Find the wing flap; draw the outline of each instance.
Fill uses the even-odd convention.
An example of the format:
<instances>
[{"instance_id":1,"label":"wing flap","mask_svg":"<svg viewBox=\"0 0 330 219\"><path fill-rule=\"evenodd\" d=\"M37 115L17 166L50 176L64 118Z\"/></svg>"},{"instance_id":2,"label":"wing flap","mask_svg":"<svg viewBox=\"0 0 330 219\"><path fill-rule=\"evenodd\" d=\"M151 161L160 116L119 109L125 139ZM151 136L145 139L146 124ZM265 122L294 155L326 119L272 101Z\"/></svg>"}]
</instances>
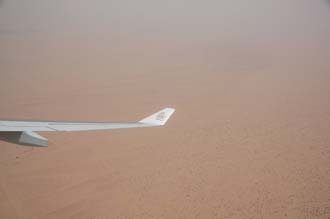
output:
<instances>
[{"instance_id":1,"label":"wing flap","mask_svg":"<svg viewBox=\"0 0 330 219\"><path fill-rule=\"evenodd\" d=\"M145 127L151 126L147 124L137 123L101 123L87 124L79 123L77 124L49 124L48 127L52 129L54 131L79 131L98 130L118 129L126 128L130 128Z\"/></svg>"}]
</instances>

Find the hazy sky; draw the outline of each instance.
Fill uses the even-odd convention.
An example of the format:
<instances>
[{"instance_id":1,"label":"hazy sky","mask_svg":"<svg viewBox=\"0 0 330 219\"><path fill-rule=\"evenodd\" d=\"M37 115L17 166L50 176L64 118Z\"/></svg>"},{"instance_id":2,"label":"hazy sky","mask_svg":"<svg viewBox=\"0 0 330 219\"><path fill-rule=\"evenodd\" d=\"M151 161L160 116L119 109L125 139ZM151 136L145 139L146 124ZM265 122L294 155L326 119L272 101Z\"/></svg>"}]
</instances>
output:
<instances>
[{"instance_id":1,"label":"hazy sky","mask_svg":"<svg viewBox=\"0 0 330 219\"><path fill-rule=\"evenodd\" d=\"M213 35L219 35L236 38L248 37L252 39L273 39L289 37L310 37L325 40L330 37L330 3L326 0L235 0L225 0L221 1L211 0L202 1L190 0L173 0L161 1L143 0L139 1L117 0L82 1L70 0L59 0L55 1L39 0L22 1L18 0L3 0L0 9L0 35L36 33L72 33L115 32L169 34L179 37L186 37L209 38Z\"/></svg>"}]
</instances>

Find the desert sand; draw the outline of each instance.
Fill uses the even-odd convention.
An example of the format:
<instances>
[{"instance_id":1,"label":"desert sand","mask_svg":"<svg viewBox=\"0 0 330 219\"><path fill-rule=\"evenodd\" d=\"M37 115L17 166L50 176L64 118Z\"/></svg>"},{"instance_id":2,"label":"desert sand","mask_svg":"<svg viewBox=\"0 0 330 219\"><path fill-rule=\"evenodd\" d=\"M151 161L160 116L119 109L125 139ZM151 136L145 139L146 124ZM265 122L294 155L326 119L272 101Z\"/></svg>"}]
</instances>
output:
<instances>
[{"instance_id":1,"label":"desert sand","mask_svg":"<svg viewBox=\"0 0 330 219\"><path fill-rule=\"evenodd\" d=\"M5 0L0 3L0 118L84 121L136 121L164 107L174 107L177 111L165 127L104 131L39 133L51 140L48 147L31 147L14 144L3 132L0 137L0 218L111 218L117 219L140 218L215 218L219 219L252 218L300 218L330 219L330 5L328 1L291 0L287 1L205 1L199 2L170 1L166 3L102 1L98 4L85 0L78 4L68 1L32 1L28 3Z\"/></svg>"}]
</instances>

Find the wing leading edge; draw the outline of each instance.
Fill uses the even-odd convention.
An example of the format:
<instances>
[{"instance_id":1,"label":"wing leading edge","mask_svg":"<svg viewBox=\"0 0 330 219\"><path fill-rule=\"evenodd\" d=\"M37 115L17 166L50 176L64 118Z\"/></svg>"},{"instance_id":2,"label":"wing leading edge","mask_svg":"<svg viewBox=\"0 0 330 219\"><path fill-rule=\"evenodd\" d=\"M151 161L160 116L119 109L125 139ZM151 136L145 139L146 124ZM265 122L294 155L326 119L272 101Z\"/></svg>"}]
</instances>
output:
<instances>
[{"instance_id":1,"label":"wing leading edge","mask_svg":"<svg viewBox=\"0 0 330 219\"><path fill-rule=\"evenodd\" d=\"M67 122L45 121L32 121L0 120L0 132L22 132L19 142L22 143L42 146L46 146L48 144L48 140L34 132L37 131L39 132L44 131L76 131L99 130L130 128L149 127L165 125L168 120L175 111L175 109L171 108L166 108L158 112L137 122L127 123L119 123L97 122Z\"/></svg>"}]
</instances>

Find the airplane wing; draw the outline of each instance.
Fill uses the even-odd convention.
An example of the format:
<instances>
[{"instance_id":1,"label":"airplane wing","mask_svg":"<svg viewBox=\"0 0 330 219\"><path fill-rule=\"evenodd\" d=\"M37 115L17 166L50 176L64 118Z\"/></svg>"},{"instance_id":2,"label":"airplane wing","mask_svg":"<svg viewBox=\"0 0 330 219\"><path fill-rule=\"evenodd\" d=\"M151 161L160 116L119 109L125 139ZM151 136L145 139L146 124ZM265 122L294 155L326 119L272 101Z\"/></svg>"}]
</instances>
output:
<instances>
[{"instance_id":1,"label":"airplane wing","mask_svg":"<svg viewBox=\"0 0 330 219\"><path fill-rule=\"evenodd\" d=\"M75 131L98 130L116 129L125 128L133 128L144 127L161 126L165 125L165 124L173 113L174 113L175 109L171 108L166 108L162 110L137 122L123 123L96 122L69 122L47 121L37 121L15 120L0 120L0 132L21 132L19 143L36 145L41 146L48 146L48 140L34 132L37 131L39 132L44 131Z\"/></svg>"}]
</instances>

